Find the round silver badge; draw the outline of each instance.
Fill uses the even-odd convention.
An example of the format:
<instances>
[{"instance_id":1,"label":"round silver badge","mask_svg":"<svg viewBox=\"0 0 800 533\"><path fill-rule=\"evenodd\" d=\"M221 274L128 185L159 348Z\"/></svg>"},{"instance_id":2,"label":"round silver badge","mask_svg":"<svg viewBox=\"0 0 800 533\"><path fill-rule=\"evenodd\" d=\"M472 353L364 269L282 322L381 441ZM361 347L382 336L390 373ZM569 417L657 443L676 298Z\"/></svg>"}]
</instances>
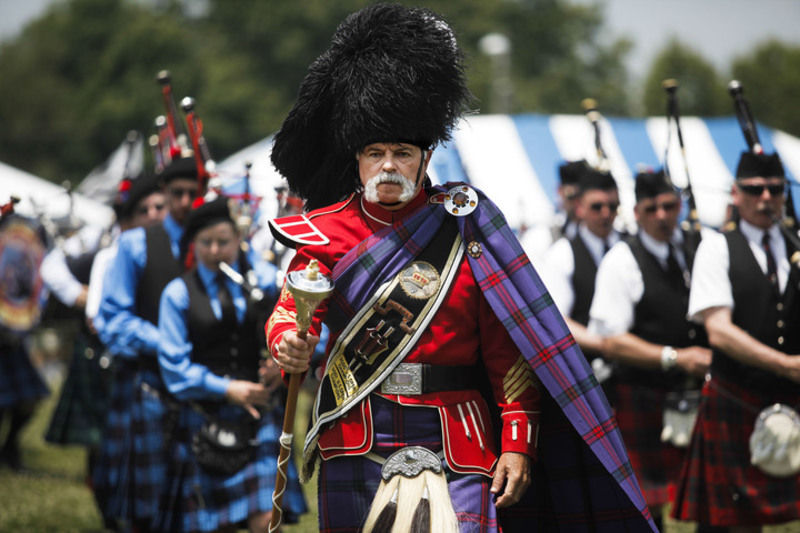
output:
<instances>
[{"instance_id":1,"label":"round silver badge","mask_svg":"<svg viewBox=\"0 0 800 533\"><path fill-rule=\"evenodd\" d=\"M400 285L403 291L410 297L416 299L428 299L436 293L440 284L440 276L437 270L429 263L422 261L414 262L400 273Z\"/></svg>"},{"instance_id":2,"label":"round silver badge","mask_svg":"<svg viewBox=\"0 0 800 533\"><path fill-rule=\"evenodd\" d=\"M451 214L457 216L466 216L474 211L478 204L478 196L475 190L468 186L462 184L452 188L446 193L443 204L444 208Z\"/></svg>"}]
</instances>

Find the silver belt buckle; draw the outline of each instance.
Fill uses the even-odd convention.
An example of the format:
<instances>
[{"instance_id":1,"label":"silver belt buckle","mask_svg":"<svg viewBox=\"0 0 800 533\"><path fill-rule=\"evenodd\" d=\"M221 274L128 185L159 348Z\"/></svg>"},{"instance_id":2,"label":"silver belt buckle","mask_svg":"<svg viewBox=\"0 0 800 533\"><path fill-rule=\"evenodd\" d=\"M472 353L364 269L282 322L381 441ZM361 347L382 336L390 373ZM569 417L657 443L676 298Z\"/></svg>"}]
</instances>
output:
<instances>
[{"instance_id":1,"label":"silver belt buckle","mask_svg":"<svg viewBox=\"0 0 800 533\"><path fill-rule=\"evenodd\" d=\"M381 393L388 394L413 395L418 395L422 394L422 365L419 363L400 363L395 369L381 384Z\"/></svg>"}]
</instances>

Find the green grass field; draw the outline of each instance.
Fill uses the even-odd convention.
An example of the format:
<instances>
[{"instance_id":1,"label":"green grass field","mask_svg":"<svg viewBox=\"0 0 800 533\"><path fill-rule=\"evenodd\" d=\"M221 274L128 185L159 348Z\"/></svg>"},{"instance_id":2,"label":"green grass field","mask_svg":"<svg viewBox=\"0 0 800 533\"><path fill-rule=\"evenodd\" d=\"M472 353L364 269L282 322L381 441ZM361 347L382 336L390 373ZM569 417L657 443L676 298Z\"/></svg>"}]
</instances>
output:
<instances>
[{"instance_id":1,"label":"green grass field","mask_svg":"<svg viewBox=\"0 0 800 533\"><path fill-rule=\"evenodd\" d=\"M87 533L104 531L102 522L93 500L92 494L85 482L86 470L86 452L82 446L56 446L45 442L43 438L58 396L58 390L53 390L52 395L41 403L34 417L22 433L22 458L25 469L18 474L0 465L0 532L40 532L57 533L78 532ZM317 531L316 502L316 484L314 479L304 487L311 512L303 516L300 523L282 528L285 533L309 533ZM302 394L298 412L307 412L309 401L307 394ZM302 443L302 435L296 435L296 442ZM298 422L297 428L305 428L305 424Z\"/></svg>"},{"instance_id":2,"label":"green grass field","mask_svg":"<svg viewBox=\"0 0 800 533\"><path fill-rule=\"evenodd\" d=\"M55 389L52 395L41 403L34 418L23 432L22 449L25 470L18 474L0 466L0 532L45 532L54 533L81 532L86 533L103 531L101 520L94 504L91 492L85 483L86 454L84 448L56 446L44 442L43 436L59 393ZM316 480L312 479L304 488L311 512L303 516L299 524L283 527L284 533L308 533L317 531L316 500ZM689 533L695 531L693 525L667 521L665 533ZM766 528L765 533L790 533L800 531L800 521L781 526ZM298 418L309 411L310 395L303 390L298 407ZM302 443L303 431L299 431L295 436L295 443ZM306 428L305 419L298 419L297 428Z\"/></svg>"}]
</instances>

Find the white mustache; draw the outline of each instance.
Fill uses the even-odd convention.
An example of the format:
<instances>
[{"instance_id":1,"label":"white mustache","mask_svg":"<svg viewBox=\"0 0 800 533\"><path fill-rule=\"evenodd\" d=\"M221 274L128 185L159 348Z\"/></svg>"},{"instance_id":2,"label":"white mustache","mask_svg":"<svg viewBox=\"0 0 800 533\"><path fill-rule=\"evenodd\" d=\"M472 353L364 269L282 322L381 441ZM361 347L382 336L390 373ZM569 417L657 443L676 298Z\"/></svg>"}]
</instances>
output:
<instances>
[{"instance_id":1,"label":"white mustache","mask_svg":"<svg viewBox=\"0 0 800 533\"><path fill-rule=\"evenodd\" d=\"M409 200L413 197L415 190L415 185L401 174L397 172L381 172L369 180L365 186L364 191L364 196L367 201L373 203L378 203L377 185L381 184L390 183L402 186L402 191L398 199L401 203Z\"/></svg>"}]
</instances>

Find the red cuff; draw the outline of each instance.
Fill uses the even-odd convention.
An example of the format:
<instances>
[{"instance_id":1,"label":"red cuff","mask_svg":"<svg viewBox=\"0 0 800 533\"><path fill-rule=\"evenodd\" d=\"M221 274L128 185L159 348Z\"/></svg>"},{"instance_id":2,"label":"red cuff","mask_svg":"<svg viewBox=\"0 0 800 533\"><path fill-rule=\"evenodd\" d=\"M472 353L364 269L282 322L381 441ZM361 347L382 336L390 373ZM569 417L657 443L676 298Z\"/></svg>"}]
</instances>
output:
<instances>
[{"instance_id":1,"label":"red cuff","mask_svg":"<svg viewBox=\"0 0 800 533\"><path fill-rule=\"evenodd\" d=\"M538 436L539 426L539 411L513 411L502 415L503 426L501 440L501 448L503 453L508 452L516 452L526 454L536 461L537 455Z\"/></svg>"}]
</instances>

